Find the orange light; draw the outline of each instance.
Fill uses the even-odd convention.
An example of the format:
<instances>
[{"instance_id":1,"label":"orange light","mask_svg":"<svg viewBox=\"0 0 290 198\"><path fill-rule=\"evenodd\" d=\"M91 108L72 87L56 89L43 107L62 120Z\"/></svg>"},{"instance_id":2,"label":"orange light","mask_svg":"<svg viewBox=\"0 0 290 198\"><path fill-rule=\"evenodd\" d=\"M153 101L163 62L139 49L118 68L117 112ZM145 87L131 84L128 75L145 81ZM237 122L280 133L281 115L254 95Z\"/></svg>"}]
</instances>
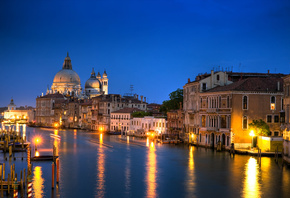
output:
<instances>
[{"instance_id":1,"label":"orange light","mask_svg":"<svg viewBox=\"0 0 290 198\"><path fill-rule=\"evenodd\" d=\"M255 135L253 130L251 130L249 135L253 137L254 135L255 137Z\"/></svg>"},{"instance_id":2,"label":"orange light","mask_svg":"<svg viewBox=\"0 0 290 198\"><path fill-rule=\"evenodd\" d=\"M35 137L34 140L35 143L38 144L42 142L40 141L42 141L40 137Z\"/></svg>"},{"instance_id":3,"label":"orange light","mask_svg":"<svg viewBox=\"0 0 290 198\"><path fill-rule=\"evenodd\" d=\"M40 155L38 151L36 151L35 154L36 158L37 157Z\"/></svg>"}]
</instances>

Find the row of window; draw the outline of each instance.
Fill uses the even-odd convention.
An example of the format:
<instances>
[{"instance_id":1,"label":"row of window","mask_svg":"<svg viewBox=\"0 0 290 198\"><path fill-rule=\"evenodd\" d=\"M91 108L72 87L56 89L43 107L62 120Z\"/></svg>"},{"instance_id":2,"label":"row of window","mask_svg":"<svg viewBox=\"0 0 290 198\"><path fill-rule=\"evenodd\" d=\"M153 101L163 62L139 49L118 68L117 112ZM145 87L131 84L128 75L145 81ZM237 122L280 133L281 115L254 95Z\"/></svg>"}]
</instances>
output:
<instances>
[{"instance_id":1,"label":"row of window","mask_svg":"<svg viewBox=\"0 0 290 198\"><path fill-rule=\"evenodd\" d=\"M276 110L276 98L275 96L271 96L270 99L270 110ZM248 108L248 96L243 96L242 102L243 100L243 107L242 105L243 110L247 110ZM282 100L281 108L283 111L283 98Z\"/></svg>"},{"instance_id":2,"label":"row of window","mask_svg":"<svg viewBox=\"0 0 290 198\"><path fill-rule=\"evenodd\" d=\"M275 116L269 115L267 115L267 123L272 123L274 120L274 123L279 123L279 115L273 115ZM243 116L243 120L242 124L243 122L242 127L243 129L247 129L248 127L248 120L247 116ZM274 119L271 118L275 117L274 118Z\"/></svg>"},{"instance_id":3,"label":"row of window","mask_svg":"<svg viewBox=\"0 0 290 198\"><path fill-rule=\"evenodd\" d=\"M200 106L202 109L204 105L207 108L221 108L222 106L222 100L221 96L217 96L219 97L207 97L206 100L206 105L204 102L203 104L204 100L201 96L200 101ZM230 98L231 97L227 96L226 101L226 106L223 108L230 108Z\"/></svg>"},{"instance_id":4,"label":"row of window","mask_svg":"<svg viewBox=\"0 0 290 198\"><path fill-rule=\"evenodd\" d=\"M130 116L128 115L111 115L111 119L115 119L128 120L130 119Z\"/></svg>"}]
</instances>

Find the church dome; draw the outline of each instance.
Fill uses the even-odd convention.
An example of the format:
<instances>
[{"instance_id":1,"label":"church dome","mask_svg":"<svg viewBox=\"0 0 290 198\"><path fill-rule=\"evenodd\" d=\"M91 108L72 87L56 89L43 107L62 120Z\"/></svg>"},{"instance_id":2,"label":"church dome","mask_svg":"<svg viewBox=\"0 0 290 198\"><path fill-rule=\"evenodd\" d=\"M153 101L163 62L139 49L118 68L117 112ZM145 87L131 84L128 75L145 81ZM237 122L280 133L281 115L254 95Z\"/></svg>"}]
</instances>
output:
<instances>
[{"instance_id":1,"label":"church dome","mask_svg":"<svg viewBox=\"0 0 290 198\"><path fill-rule=\"evenodd\" d=\"M67 58L66 56L62 68L63 69L56 73L56 74L53 81L52 88L53 93L59 92L60 93L64 93L64 94L73 92L77 95L81 93L81 84L79 76L72 68L71 60L68 54L67 53Z\"/></svg>"},{"instance_id":2,"label":"church dome","mask_svg":"<svg viewBox=\"0 0 290 198\"><path fill-rule=\"evenodd\" d=\"M99 90L101 88L101 84L99 80L98 80L95 75L94 68L91 74L91 77L86 81L85 85L85 89L90 89L88 88L97 89Z\"/></svg>"},{"instance_id":3,"label":"church dome","mask_svg":"<svg viewBox=\"0 0 290 198\"><path fill-rule=\"evenodd\" d=\"M75 71L71 69L72 70L68 69L63 69L61 70L56 74L54 78L53 83L72 83L77 85L80 84L80 79L78 75Z\"/></svg>"}]
</instances>

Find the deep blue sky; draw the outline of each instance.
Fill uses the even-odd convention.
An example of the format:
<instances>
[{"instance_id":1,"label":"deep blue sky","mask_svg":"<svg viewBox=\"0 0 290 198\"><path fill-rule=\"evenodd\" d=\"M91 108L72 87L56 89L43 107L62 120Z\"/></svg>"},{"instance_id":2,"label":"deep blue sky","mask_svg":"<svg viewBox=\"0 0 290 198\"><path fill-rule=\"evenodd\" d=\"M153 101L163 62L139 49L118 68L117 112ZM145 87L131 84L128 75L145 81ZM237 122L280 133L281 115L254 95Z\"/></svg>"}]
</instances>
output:
<instances>
[{"instance_id":1,"label":"deep blue sky","mask_svg":"<svg viewBox=\"0 0 290 198\"><path fill-rule=\"evenodd\" d=\"M198 73L205 73L218 66L225 68L233 66L233 71L240 72L265 72L290 73L290 2L285 0L246 0L242 1L224 0L135 0L63 1L58 0L54 1L41 0L27 1L1 0L0 5L0 65L1 69L0 88L0 107L8 105L12 96L17 106L30 105L35 106L35 97L46 91L47 85L51 86L54 76L61 68L68 50L74 70L79 74L83 87L93 67L102 73L106 69L109 80L109 93L118 93L122 94L129 92L130 84L134 84L134 90L137 94L146 96L150 102L160 103L168 98L168 94L178 88L182 88L189 77L193 80Z\"/></svg>"}]
</instances>

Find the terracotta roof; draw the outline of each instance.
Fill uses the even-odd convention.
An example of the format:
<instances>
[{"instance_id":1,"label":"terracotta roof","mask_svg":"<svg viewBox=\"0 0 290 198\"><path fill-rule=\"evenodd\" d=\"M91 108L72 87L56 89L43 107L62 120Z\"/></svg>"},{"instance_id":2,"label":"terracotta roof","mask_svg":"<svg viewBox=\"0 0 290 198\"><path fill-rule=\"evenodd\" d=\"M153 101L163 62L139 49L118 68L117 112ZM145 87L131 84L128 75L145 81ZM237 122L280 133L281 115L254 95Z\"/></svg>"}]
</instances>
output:
<instances>
[{"instance_id":1,"label":"terracotta roof","mask_svg":"<svg viewBox=\"0 0 290 198\"><path fill-rule=\"evenodd\" d=\"M266 92L283 92L283 80L280 78L248 78L246 79L245 79L238 81L226 86L219 86L214 88L207 91L205 92L210 92L229 91L247 91ZM280 85L279 86L280 87L278 91L278 83L278 81Z\"/></svg>"},{"instance_id":2,"label":"terracotta roof","mask_svg":"<svg viewBox=\"0 0 290 198\"><path fill-rule=\"evenodd\" d=\"M121 109L113 112L111 113L131 113L141 111L143 111L137 108L123 108L125 109Z\"/></svg>"}]
</instances>

